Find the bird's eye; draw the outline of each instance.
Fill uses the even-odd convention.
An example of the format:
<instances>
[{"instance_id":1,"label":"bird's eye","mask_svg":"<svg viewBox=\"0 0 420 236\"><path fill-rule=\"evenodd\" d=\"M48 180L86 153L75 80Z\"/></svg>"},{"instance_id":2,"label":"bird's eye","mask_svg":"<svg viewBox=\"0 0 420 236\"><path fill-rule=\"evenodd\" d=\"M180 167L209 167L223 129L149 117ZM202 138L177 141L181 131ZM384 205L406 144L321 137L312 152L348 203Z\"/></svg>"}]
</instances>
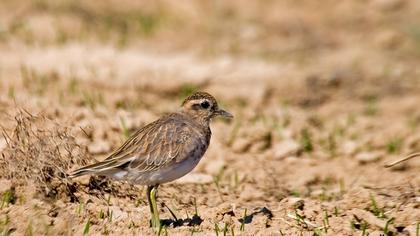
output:
<instances>
[{"instance_id":1,"label":"bird's eye","mask_svg":"<svg viewBox=\"0 0 420 236\"><path fill-rule=\"evenodd\" d=\"M208 101L205 101L201 102L200 106L205 109L206 109L210 107L210 103Z\"/></svg>"}]
</instances>

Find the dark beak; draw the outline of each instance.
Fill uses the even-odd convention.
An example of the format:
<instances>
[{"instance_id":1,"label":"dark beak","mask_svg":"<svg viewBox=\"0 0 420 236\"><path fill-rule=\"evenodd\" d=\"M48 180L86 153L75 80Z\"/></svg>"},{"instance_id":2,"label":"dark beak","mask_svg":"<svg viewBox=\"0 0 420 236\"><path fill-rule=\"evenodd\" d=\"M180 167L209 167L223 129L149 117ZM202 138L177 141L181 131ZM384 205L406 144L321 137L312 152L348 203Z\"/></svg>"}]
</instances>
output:
<instances>
[{"instance_id":1,"label":"dark beak","mask_svg":"<svg viewBox=\"0 0 420 236\"><path fill-rule=\"evenodd\" d=\"M230 113L224 110L220 109L219 109L215 112L216 116L220 116L231 119L232 117L233 119L233 115Z\"/></svg>"}]
</instances>

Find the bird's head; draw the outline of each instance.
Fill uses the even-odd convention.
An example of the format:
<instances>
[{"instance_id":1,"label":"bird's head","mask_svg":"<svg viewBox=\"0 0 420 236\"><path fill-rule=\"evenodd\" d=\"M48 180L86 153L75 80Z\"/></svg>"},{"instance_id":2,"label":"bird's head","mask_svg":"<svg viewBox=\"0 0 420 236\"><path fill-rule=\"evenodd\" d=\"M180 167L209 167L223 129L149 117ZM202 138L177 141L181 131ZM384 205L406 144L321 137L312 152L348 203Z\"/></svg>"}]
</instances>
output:
<instances>
[{"instance_id":1,"label":"bird's head","mask_svg":"<svg viewBox=\"0 0 420 236\"><path fill-rule=\"evenodd\" d=\"M208 93L204 92L196 92L190 96L186 98L182 104L182 111L184 112L194 119L200 122L204 123L208 123L211 119L215 117L220 116L228 118L233 118L233 115L228 112L224 110L219 108L216 100L213 96Z\"/></svg>"}]
</instances>

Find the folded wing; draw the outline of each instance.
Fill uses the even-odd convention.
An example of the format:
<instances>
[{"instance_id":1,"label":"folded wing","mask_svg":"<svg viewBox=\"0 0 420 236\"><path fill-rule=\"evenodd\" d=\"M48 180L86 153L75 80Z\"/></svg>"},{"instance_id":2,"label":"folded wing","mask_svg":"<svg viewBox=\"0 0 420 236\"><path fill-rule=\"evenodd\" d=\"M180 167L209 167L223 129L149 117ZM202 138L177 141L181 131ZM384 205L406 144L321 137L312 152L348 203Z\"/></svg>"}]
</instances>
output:
<instances>
[{"instance_id":1,"label":"folded wing","mask_svg":"<svg viewBox=\"0 0 420 236\"><path fill-rule=\"evenodd\" d=\"M134 133L123 145L107 158L101 162L86 166L71 173L69 177L75 177L86 174L93 173L109 176L118 177L122 177L129 172L134 171L139 174L156 170L163 167L173 161L179 162L186 158L193 147L193 136L198 135L196 130L191 126L176 117L168 116L151 123Z\"/></svg>"}]
</instances>

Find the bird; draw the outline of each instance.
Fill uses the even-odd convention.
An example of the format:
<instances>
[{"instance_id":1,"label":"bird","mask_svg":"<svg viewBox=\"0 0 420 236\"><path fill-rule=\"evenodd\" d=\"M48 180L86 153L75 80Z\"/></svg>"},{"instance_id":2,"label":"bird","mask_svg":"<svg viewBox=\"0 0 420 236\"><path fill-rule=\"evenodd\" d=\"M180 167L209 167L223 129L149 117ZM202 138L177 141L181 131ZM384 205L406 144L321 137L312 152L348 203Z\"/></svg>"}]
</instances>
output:
<instances>
[{"instance_id":1,"label":"bird","mask_svg":"<svg viewBox=\"0 0 420 236\"><path fill-rule=\"evenodd\" d=\"M70 173L68 178L73 178L88 174L92 174L102 176L106 176L118 180L126 181L135 185L143 185L147 186L147 197L150 209L151 217L151 226L155 228L160 228L160 220L156 203L156 196L159 185L173 181L185 175L194 169L202 158L209 146L211 137L210 123L212 119L218 117L233 118L232 114L220 108L216 100L213 96L206 92L199 91L194 93L186 98L182 103L181 107L176 111L163 116L155 121L146 125L135 132L117 149L104 160L94 164L85 166Z\"/></svg>"}]
</instances>

